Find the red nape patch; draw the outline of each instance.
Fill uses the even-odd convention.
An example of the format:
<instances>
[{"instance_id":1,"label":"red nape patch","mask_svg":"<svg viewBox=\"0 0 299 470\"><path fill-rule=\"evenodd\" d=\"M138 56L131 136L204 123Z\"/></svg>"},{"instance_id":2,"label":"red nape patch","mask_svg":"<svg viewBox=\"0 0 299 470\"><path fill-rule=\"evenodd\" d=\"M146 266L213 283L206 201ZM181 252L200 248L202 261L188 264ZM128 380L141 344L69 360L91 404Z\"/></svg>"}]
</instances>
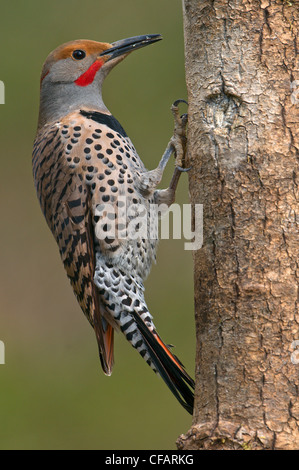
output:
<instances>
[{"instance_id":1,"label":"red nape patch","mask_svg":"<svg viewBox=\"0 0 299 470\"><path fill-rule=\"evenodd\" d=\"M48 74L49 74L50 70L49 70L41 77L40 82L41 85L43 81Z\"/></svg>"},{"instance_id":2,"label":"red nape patch","mask_svg":"<svg viewBox=\"0 0 299 470\"><path fill-rule=\"evenodd\" d=\"M82 87L90 85L93 81L97 72L101 68L104 63L104 61L100 60L96 60L89 68L89 69L80 76L74 83L77 85Z\"/></svg>"}]
</instances>

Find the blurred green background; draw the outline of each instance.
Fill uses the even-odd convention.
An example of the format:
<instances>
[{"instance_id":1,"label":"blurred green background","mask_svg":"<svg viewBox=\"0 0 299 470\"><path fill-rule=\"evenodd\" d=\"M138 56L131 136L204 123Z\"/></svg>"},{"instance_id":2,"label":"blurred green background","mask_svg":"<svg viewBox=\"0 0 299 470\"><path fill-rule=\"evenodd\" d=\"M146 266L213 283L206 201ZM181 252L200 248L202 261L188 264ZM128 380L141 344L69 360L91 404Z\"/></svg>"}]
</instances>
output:
<instances>
[{"instance_id":1,"label":"blurred green background","mask_svg":"<svg viewBox=\"0 0 299 470\"><path fill-rule=\"evenodd\" d=\"M105 377L101 370L94 333L77 304L64 271L55 242L44 220L36 198L31 172L31 153L36 127L39 98L39 77L42 64L49 52L63 42L81 38L110 42L139 34L162 33L163 41L132 54L111 73L104 86L104 102L126 129L147 167L151 169L156 166L174 129L169 105L177 98L186 98L181 0L153 0L145 2L138 0L97 0L1 1L0 27L1 45L0 80L5 82L6 104L0 106L1 162L1 211L2 215L0 288L1 292L0 338L6 345L6 364L0 366L0 449L175 449L175 439L190 428L191 418L177 402L160 378L156 376L120 334L116 336L115 355L116 363L112 377ZM193 282L191 253L184 250L183 239L160 242L157 262L146 284L146 298L160 335L165 341L176 345L175 351L192 376L194 368L195 338L193 315ZM183 175L177 199L180 204L188 202L187 176ZM171 163L163 179L164 187L168 185L172 172Z\"/></svg>"}]
</instances>

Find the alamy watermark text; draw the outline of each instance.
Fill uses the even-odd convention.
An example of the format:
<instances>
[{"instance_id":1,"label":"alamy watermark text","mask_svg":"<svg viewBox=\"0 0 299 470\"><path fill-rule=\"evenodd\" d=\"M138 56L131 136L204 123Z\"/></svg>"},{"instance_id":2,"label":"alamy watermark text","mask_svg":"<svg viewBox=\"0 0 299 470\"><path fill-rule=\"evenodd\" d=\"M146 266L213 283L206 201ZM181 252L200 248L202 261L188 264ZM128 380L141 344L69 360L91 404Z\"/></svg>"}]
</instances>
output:
<instances>
[{"instance_id":1,"label":"alamy watermark text","mask_svg":"<svg viewBox=\"0 0 299 470\"><path fill-rule=\"evenodd\" d=\"M201 248L203 241L203 204L197 204L193 206L189 204L183 204L182 209L179 204L173 204L169 207L165 204L150 204L146 205L140 204L134 204L128 205L126 197L120 196L117 200L116 204L98 204L95 210L95 217L96 223L95 232L98 240L106 240L111 243L116 239L121 240L125 239L129 241L144 239L154 240L171 238L170 229L170 214L172 221L172 239L179 239L183 238L189 241L184 244L184 250L197 250Z\"/></svg>"}]
</instances>

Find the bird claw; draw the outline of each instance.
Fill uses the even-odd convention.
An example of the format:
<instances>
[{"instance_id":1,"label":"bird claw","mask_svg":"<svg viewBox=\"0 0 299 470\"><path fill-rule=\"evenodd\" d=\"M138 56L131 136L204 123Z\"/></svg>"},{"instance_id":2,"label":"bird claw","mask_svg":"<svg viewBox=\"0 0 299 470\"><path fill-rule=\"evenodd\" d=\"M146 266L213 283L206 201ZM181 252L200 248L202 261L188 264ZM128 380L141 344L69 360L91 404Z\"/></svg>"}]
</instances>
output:
<instances>
[{"instance_id":1,"label":"bird claw","mask_svg":"<svg viewBox=\"0 0 299 470\"><path fill-rule=\"evenodd\" d=\"M176 100L173 104L172 107L178 107L178 104L183 103L187 105L188 107L188 102L182 99L180 99Z\"/></svg>"},{"instance_id":2,"label":"bird claw","mask_svg":"<svg viewBox=\"0 0 299 470\"><path fill-rule=\"evenodd\" d=\"M176 168L181 172L188 172L193 168L191 167L187 168L183 168L183 167L177 165Z\"/></svg>"}]
</instances>

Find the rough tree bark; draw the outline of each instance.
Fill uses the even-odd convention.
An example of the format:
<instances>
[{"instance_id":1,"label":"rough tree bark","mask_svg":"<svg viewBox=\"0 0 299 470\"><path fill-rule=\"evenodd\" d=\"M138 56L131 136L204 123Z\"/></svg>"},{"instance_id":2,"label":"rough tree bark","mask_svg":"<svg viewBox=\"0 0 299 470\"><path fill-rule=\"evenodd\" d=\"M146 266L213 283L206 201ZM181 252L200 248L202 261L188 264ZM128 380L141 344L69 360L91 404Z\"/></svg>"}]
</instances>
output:
<instances>
[{"instance_id":1,"label":"rough tree bark","mask_svg":"<svg viewBox=\"0 0 299 470\"><path fill-rule=\"evenodd\" d=\"M298 115L299 106L298 33L299 0L183 0L184 16L187 84L189 100L188 165L192 166L189 183L192 204L201 203L204 208L204 246L194 254L197 340L195 408L192 427L188 433L179 437L177 444L179 449L299 449L299 317L297 308L298 292L298 213L297 218L299 136Z\"/></svg>"}]
</instances>

